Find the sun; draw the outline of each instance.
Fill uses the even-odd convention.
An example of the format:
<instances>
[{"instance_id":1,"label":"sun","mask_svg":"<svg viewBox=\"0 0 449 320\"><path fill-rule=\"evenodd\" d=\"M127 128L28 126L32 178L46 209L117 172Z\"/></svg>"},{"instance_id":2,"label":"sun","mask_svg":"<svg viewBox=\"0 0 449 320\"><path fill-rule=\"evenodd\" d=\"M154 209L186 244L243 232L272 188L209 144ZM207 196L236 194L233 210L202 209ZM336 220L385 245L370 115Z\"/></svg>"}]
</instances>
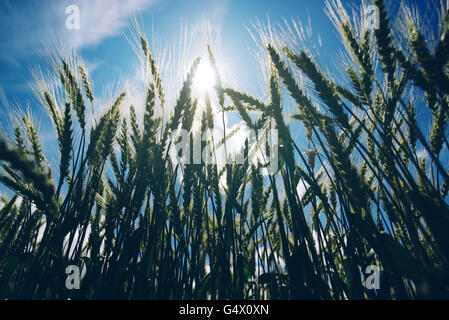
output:
<instances>
[{"instance_id":1,"label":"sun","mask_svg":"<svg viewBox=\"0 0 449 320\"><path fill-rule=\"evenodd\" d=\"M193 85L198 91L202 92L206 91L210 91L213 89L216 80L215 73L211 65L208 61L201 61L196 70L195 75L193 79Z\"/></svg>"}]
</instances>

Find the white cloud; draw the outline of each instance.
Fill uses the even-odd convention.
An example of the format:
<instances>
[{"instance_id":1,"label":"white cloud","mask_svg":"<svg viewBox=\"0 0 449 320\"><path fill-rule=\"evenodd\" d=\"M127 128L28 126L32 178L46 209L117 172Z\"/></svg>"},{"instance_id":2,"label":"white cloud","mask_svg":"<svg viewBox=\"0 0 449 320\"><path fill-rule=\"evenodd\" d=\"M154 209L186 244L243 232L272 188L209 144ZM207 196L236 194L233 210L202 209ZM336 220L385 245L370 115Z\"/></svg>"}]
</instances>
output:
<instances>
[{"instance_id":1,"label":"white cloud","mask_svg":"<svg viewBox=\"0 0 449 320\"><path fill-rule=\"evenodd\" d=\"M61 24L64 30L63 35L67 36L71 41L73 46L80 47L98 44L102 39L119 34L128 23L130 16L148 7L155 0L130 0L126 1L114 0L102 1L82 0L74 1L72 0L70 4L78 5L80 12L80 30L70 30L65 28L65 21L68 16L65 12L68 2L63 2L55 7L60 13L64 23Z\"/></svg>"},{"instance_id":2,"label":"white cloud","mask_svg":"<svg viewBox=\"0 0 449 320\"><path fill-rule=\"evenodd\" d=\"M0 6L0 29L9 31L3 33L0 42L0 58L19 67L17 60L34 54L41 49L53 44L58 41L69 42L74 49L98 44L104 39L118 34L127 26L130 16L137 14L156 2L158 0L130 0L126 1L114 0L103 1L97 0L68 0L62 1L51 0L44 2L27 2L18 6L13 1L4 1ZM80 13L80 29L70 30L66 28L66 20L68 16L66 12L66 6L77 5Z\"/></svg>"}]
</instances>

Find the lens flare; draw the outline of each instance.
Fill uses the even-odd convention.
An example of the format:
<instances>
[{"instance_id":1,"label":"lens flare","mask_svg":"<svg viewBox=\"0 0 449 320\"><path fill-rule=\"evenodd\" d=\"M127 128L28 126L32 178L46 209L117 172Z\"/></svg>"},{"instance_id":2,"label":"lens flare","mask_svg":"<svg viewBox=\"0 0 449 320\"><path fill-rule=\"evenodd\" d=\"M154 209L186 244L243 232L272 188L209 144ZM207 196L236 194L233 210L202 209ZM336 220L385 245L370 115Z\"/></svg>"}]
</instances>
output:
<instances>
[{"instance_id":1,"label":"lens flare","mask_svg":"<svg viewBox=\"0 0 449 320\"><path fill-rule=\"evenodd\" d=\"M195 88L199 91L208 91L212 90L215 84L215 74L213 69L209 62L205 61L202 61L198 66L193 80L193 84Z\"/></svg>"}]
</instances>

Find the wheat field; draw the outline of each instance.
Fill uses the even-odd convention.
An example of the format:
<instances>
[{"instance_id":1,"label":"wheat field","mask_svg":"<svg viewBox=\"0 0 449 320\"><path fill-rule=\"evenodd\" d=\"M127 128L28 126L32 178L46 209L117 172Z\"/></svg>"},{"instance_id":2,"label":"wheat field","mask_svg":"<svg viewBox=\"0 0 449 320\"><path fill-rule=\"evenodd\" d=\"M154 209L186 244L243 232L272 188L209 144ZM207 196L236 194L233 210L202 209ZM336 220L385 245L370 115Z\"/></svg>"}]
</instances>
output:
<instances>
[{"instance_id":1,"label":"wheat field","mask_svg":"<svg viewBox=\"0 0 449 320\"><path fill-rule=\"evenodd\" d=\"M286 33L263 35L267 99L263 101L221 81L221 71L211 50L191 65L173 106L167 106L165 88L146 37L138 33L139 48L150 74L146 88L144 105L124 105L126 92L117 92L113 103L100 116L93 116L90 110L96 98L87 73L82 64L61 57L54 60L55 74L64 91L52 92L41 88L37 93L53 124L58 143L59 163L53 167L47 159L34 122L24 113L11 139L0 138L0 183L13 192L0 201L0 299L404 299L449 298L449 179L447 126L449 111L449 10L441 8L439 33L432 43L404 8L404 29L393 23L383 1L373 0L379 11L378 29L371 29L365 24L355 24L337 1L327 1L329 15L347 51L342 75L338 75L319 64L306 48L299 48ZM233 112L240 117L241 127L263 134L274 128L278 133L278 170L267 175L263 161L250 162L250 143L243 144L240 163L175 163L170 155L177 141L170 138L175 131L183 128L193 142L199 132L214 129L214 117ZM213 95L205 97L205 109L191 93L196 71L203 60L210 62L216 80ZM82 275L79 290L68 290L66 267L70 265L79 266ZM366 285L368 266L380 269L379 287L373 288ZM228 130L222 139L207 142L213 153L236 133ZM300 145L292 134L292 127L302 127L306 143ZM418 124L421 112L429 113L429 123L425 126ZM285 112L289 105L294 112Z\"/></svg>"}]
</instances>

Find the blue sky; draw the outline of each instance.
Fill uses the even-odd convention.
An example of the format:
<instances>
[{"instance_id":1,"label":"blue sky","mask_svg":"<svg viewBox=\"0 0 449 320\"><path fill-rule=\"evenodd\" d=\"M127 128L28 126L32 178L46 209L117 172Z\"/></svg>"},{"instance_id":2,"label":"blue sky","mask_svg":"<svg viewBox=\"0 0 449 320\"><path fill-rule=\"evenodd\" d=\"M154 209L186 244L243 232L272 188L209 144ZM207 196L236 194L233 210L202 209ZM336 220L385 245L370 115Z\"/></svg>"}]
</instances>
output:
<instances>
[{"instance_id":1,"label":"blue sky","mask_svg":"<svg viewBox=\"0 0 449 320\"><path fill-rule=\"evenodd\" d=\"M325 1L271 0L248 1L228 0L143 0L122 1L116 0L70 1L49 0L43 1L15 0L0 0L0 90L2 115L6 115L6 100L11 107L19 105L23 108L29 104L34 111L37 103L29 86L32 79L29 68L37 65L45 66L46 62L42 57L42 49L55 44L56 39L71 43L80 53L95 85L96 96L101 95L103 90L119 79L130 77L135 72L137 61L136 56L123 33L126 33L133 14L141 17L152 47L170 45L179 34L182 25L193 27L209 20L213 33L221 35L221 47L231 71L239 80L239 85L251 86L257 76L257 63L253 57L254 43L247 29L257 18L265 22L269 15L271 22L281 22L282 18L297 18L306 23L310 16L314 33L319 34L330 50L338 44L332 25L323 10ZM80 8L80 30L71 30L65 28L66 13L65 8L73 3ZM158 38L158 43L151 43L152 33Z\"/></svg>"}]
</instances>

